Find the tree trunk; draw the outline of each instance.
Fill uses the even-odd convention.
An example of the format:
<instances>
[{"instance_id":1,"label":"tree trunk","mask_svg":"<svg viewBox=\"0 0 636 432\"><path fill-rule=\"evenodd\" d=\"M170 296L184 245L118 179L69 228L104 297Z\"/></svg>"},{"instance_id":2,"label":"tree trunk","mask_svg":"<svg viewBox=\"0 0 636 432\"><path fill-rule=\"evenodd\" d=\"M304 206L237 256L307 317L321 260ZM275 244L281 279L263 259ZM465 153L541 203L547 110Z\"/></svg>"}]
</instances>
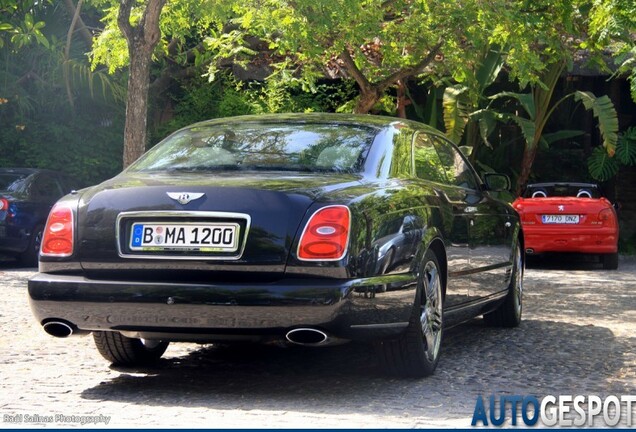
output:
<instances>
[{"instance_id":1,"label":"tree trunk","mask_svg":"<svg viewBox=\"0 0 636 432\"><path fill-rule=\"evenodd\" d=\"M128 89L126 107L126 117L124 133L124 145L123 164L124 168L128 166L143 154L145 150L147 138L148 99L151 57L154 49L161 37L159 22L161 12L167 0L148 0L141 19L135 27L129 22L134 0L120 0L120 7L118 15L118 25L126 39L128 47L130 66L128 82Z\"/></svg>"},{"instance_id":2,"label":"tree trunk","mask_svg":"<svg viewBox=\"0 0 636 432\"><path fill-rule=\"evenodd\" d=\"M355 110L355 114L368 114L372 109L374 105L378 102L379 98L378 92L373 88L366 91L361 91L360 97L358 100Z\"/></svg>"},{"instance_id":3,"label":"tree trunk","mask_svg":"<svg viewBox=\"0 0 636 432\"><path fill-rule=\"evenodd\" d=\"M152 50L148 52L148 47L132 48L130 54L130 68L127 91L126 118L124 132L124 143L123 166L127 167L145 152L147 140L148 91L149 83L150 65Z\"/></svg>"},{"instance_id":4,"label":"tree trunk","mask_svg":"<svg viewBox=\"0 0 636 432\"><path fill-rule=\"evenodd\" d=\"M520 174L517 182L516 191L516 195L519 196L523 188L527 182L529 178L534 160L537 154L538 146L534 146L534 147L530 149L526 148L523 155Z\"/></svg>"},{"instance_id":5,"label":"tree trunk","mask_svg":"<svg viewBox=\"0 0 636 432\"><path fill-rule=\"evenodd\" d=\"M403 80L399 80L397 83L396 108L397 115L398 117L406 119L407 117L406 111L406 107L410 102L407 97L406 90L406 86Z\"/></svg>"}]
</instances>

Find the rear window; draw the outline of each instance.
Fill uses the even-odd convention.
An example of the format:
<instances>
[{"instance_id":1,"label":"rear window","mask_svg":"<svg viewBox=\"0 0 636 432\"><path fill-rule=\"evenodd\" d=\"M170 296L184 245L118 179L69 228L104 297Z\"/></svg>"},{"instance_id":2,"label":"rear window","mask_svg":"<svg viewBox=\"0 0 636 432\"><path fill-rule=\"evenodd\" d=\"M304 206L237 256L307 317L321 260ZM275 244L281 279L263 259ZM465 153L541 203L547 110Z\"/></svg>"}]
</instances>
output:
<instances>
[{"instance_id":1,"label":"rear window","mask_svg":"<svg viewBox=\"0 0 636 432\"><path fill-rule=\"evenodd\" d=\"M189 171L206 170L266 170L356 172L361 170L364 160L376 134L375 129L366 126L326 123L299 123L287 124L247 123L243 125L228 125L199 126L177 132L164 140L148 152L128 169L133 172L140 171L173 170Z\"/></svg>"},{"instance_id":2,"label":"rear window","mask_svg":"<svg viewBox=\"0 0 636 432\"><path fill-rule=\"evenodd\" d=\"M542 184L540 185L529 185L523 195L526 198L562 197L596 198L600 198L603 196L598 186L594 185L558 184L554 185L548 185Z\"/></svg>"},{"instance_id":3,"label":"rear window","mask_svg":"<svg viewBox=\"0 0 636 432\"><path fill-rule=\"evenodd\" d=\"M25 191L27 181L26 180L28 175L19 173L0 173L0 190L2 191L14 193L21 193Z\"/></svg>"}]
</instances>

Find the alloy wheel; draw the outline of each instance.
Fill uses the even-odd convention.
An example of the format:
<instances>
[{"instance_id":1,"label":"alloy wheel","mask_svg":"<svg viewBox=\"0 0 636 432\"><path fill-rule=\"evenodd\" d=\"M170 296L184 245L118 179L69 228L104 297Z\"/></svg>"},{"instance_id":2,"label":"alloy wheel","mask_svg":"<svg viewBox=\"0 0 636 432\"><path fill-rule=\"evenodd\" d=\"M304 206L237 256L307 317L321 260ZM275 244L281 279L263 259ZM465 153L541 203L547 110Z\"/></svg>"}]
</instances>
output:
<instances>
[{"instance_id":1,"label":"alloy wheel","mask_svg":"<svg viewBox=\"0 0 636 432\"><path fill-rule=\"evenodd\" d=\"M441 343L442 329L442 292L439 271L436 264L432 261L427 261L423 271L423 303L421 307L420 319L422 332L426 345L426 355L429 361L434 361L438 356Z\"/></svg>"}]
</instances>

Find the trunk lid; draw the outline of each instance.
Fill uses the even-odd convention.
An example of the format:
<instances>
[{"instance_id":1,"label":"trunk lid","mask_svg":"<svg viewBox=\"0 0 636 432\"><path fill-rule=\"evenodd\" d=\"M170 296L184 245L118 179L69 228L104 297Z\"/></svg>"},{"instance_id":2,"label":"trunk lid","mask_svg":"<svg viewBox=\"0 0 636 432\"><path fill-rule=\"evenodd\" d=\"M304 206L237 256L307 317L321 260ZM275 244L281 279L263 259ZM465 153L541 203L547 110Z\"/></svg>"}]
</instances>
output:
<instances>
[{"instance_id":1,"label":"trunk lid","mask_svg":"<svg viewBox=\"0 0 636 432\"><path fill-rule=\"evenodd\" d=\"M519 211L522 220L525 224L557 226L566 225L572 229L596 227L603 227L603 221L608 218L601 216L601 212L611 211L611 203L605 198L549 197L547 198L529 198L527 199L519 198L515 204L515 208Z\"/></svg>"},{"instance_id":2,"label":"trunk lid","mask_svg":"<svg viewBox=\"0 0 636 432\"><path fill-rule=\"evenodd\" d=\"M101 272L115 273L123 278L130 278L139 275L147 278L150 271L154 279L179 280L186 278L209 278L209 272L215 272L217 277L233 279L261 274L267 278L275 278L284 273L291 246L309 207L314 201L328 193L359 183L360 178L354 175L279 173L196 173L125 173L100 185L85 191L80 200L78 215L78 257L84 270L95 275ZM218 224L223 227L230 225L238 229L236 251L205 252L188 250L132 250L132 232L135 227L146 226L152 222L179 228L185 225Z\"/></svg>"}]
</instances>

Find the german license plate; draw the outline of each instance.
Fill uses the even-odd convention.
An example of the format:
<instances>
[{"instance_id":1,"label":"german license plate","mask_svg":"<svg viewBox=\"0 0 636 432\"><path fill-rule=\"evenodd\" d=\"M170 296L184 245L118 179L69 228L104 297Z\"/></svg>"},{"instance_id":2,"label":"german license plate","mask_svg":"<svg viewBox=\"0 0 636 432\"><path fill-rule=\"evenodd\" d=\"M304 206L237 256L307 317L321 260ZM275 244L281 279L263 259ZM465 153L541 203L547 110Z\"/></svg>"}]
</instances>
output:
<instances>
[{"instance_id":1,"label":"german license plate","mask_svg":"<svg viewBox=\"0 0 636 432\"><path fill-rule=\"evenodd\" d=\"M131 234L130 249L134 251L162 251L166 250L177 251L181 250L207 252L233 252L238 249L239 237L239 225L235 223L182 223L178 224L162 223L133 223Z\"/></svg>"},{"instance_id":2,"label":"german license plate","mask_svg":"<svg viewBox=\"0 0 636 432\"><path fill-rule=\"evenodd\" d=\"M579 215L542 215L542 224L579 224Z\"/></svg>"}]
</instances>

